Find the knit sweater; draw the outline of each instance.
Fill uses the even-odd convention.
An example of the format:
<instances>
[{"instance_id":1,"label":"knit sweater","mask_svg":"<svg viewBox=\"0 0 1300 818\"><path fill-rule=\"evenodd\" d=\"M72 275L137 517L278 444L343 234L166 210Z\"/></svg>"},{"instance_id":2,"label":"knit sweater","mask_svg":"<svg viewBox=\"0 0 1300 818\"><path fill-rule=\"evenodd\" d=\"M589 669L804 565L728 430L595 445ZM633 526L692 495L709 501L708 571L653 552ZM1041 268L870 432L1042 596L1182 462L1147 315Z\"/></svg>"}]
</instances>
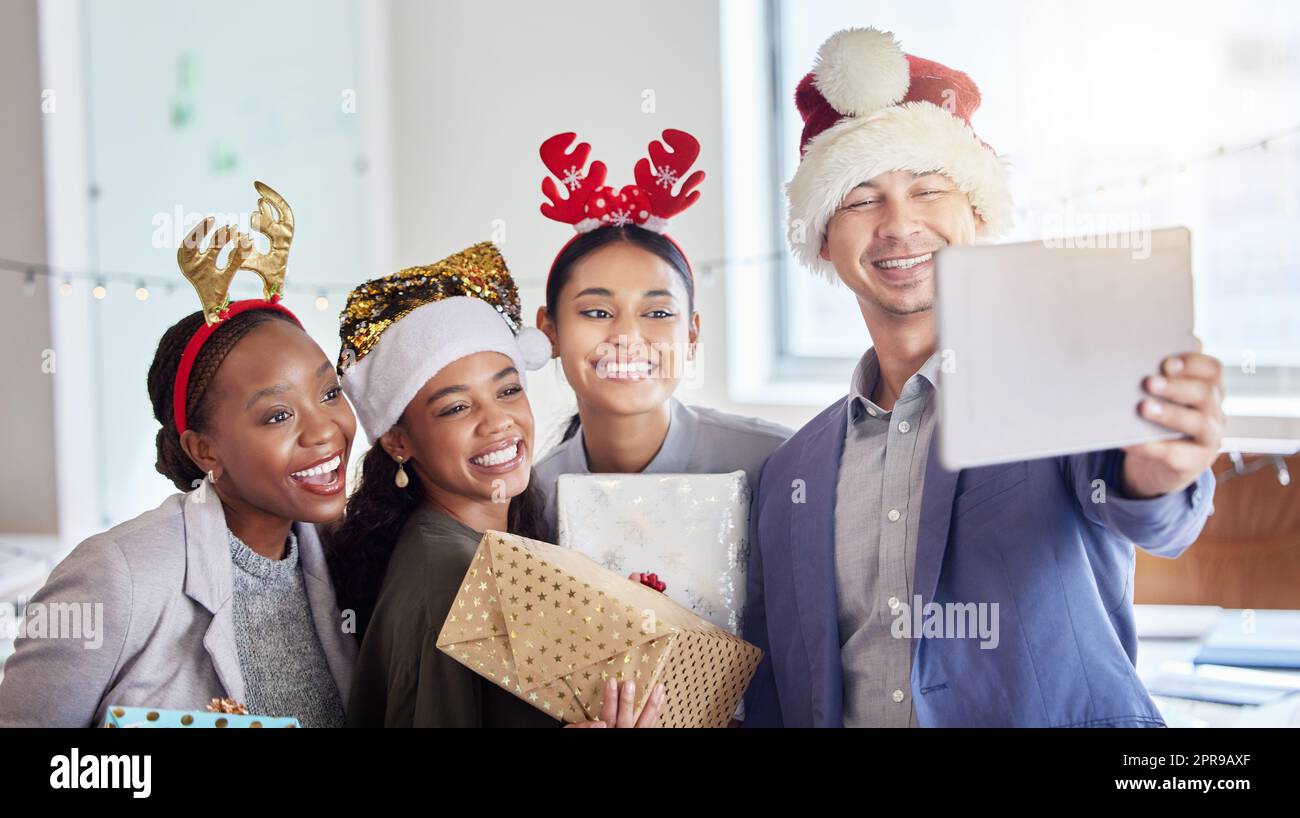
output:
<instances>
[{"instance_id":1,"label":"knit sweater","mask_svg":"<svg viewBox=\"0 0 1300 818\"><path fill-rule=\"evenodd\" d=\"M233 618L238 655L246 689L246 706L251 714L297 717L304 727L340 727L344 721L344 708L313 623L294 534L290 532L283 558L275 561L254 552L232 532L227 531L234 571Z\"/></svg>"}]
</instances>

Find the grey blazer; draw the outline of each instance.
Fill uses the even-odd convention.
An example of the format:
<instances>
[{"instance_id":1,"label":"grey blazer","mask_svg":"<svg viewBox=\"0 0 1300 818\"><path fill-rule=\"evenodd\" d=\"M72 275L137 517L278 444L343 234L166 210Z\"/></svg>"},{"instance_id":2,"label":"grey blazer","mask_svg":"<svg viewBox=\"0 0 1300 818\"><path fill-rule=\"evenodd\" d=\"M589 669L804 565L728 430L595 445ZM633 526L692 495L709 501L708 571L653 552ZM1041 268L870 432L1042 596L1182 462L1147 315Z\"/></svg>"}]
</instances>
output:
<instances>
[{"instance_id":1,"label":"grey blazer","mask_svg":"<svg viewBox=\"0 0 1300 818\"><path fill-rule=\"evenodd\" d=\"M53 571L45 585L29 601L25 622L30 632L17 640L0 685L0 726L93 726L101 724L109 705L201 710L213 697L227 696L241 702L246 699L232 619L233 572L223 508L215 493L201 489L167 498L159 507L80 543ZM319 538L313 524L294 523L304 580L316 632L343 702L348 701L356 654L355 637L345 633ZM31 633L37 615L63 625L42 635Z\"/></svg>"}]
</instances>

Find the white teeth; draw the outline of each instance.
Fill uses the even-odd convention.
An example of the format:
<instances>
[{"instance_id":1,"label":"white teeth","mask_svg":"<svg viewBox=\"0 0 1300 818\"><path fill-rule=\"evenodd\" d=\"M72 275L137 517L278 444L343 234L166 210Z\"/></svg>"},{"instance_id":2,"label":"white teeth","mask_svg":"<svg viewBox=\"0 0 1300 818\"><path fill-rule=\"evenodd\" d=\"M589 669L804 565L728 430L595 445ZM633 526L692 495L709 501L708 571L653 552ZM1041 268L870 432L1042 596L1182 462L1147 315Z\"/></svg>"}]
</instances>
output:
<instances>
[{"instance_id":1,"label":"white teeth","mask_svg":"<svg viewBox=\"0 0 1300 818\"><path fill-rule=\"evenodd\" d=\"M471 459L472 463L483 466L490 466L497 465L511 461L518 455L518 444L515 443L504 449Z\"/></svg>"},{"instance_id":2,"label":"white teeth","mask_svg":"<svg viewBox=\"0 0 1300 818\"><path fill-rule=\"evenodd\" d=\"M904 269L913 267L926 262L932 258L933 253L927 253L923 255L905 259L899 259L876 262L876 266L889 269L900 268Z\"/></svg>"},{"instance_id":3,"label":"white teeth","mask_svg":"<svg viewBox=\"0 0 1300 818\"><path fill-rule=\"evenodd\" d=\"M643 361L635 361L631 362L611 362L606 364L605 369L606 376L615 377L634 377L647 376L651 370L651 366L649 362Z\"/></svg>"},{"instance_id":4,"label":"white teeth","mask_svg":"<svg viewBox=\"0 0 1300 818\"><path fill-rule=\"evenodd\" d=\"M325 474L335 470L341 465L341 455L337 455L328 461L310 469L292 473L292 477L305 478Z\"/></svg>"}]
</instances>

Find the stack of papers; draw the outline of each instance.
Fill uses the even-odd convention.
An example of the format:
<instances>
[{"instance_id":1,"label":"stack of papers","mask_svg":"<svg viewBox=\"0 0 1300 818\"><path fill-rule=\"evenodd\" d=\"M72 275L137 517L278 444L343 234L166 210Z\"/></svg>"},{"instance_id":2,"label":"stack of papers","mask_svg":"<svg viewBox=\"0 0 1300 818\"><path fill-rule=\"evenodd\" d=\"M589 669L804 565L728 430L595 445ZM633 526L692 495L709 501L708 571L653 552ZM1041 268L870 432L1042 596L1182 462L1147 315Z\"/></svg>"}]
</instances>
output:
<instances>
[{"instance_id":1,"label":"stack of papers","mask_svg":"<svg viewBox=\"0 0 1300 818\"><path fill-rule=\"evenodd\" d=\"M1139 639L1202 639L1211 634L1219 625L1223 617L1223 609L1217 606L1144 604L1134 605L1135 628Z\"/></svg>"},{"instance_id":2,"label":"stack of papers","mask_svg":"<svg viewBox=\"0 0 1300 818\"><path fill-rule=\"evenodd\" d=\"M1277 702L1300 691L1300 676L1211 665L1193 665L1170 663L1148 686L1149 692L1154 695L1233 705L1262 705Z\"/></svg>"},{"instance_id":3,"label":"stack of papers","mask_svg":"<svg viewBox=\"0 0 1300 818\"><path fill-rule=\"evenodd\" d=\"M1300 616L1291 611L1269 610L1245 610L1224 618L1206 640L1194 661L1197 665L1218 665L1245 668L1300 670Z\"/></svg>"}]
</instances>

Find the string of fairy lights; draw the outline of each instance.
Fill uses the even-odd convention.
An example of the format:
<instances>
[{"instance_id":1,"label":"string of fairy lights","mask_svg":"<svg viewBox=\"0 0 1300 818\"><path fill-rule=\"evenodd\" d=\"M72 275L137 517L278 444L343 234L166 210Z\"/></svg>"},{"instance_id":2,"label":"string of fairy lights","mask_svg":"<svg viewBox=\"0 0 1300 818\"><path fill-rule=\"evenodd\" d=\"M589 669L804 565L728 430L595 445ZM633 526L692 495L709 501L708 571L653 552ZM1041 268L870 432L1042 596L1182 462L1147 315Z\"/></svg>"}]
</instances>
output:
<instances>
[{"instance_id":1,"label":"string of fairy lights","mask_svg":"<svg viewBox=\"0 0 1300 818\"><path fill-rule=\"evenodd\" d=\"M1076 202L1088 201L1099 204L1108 194L1124 189L1135 190L1148 197L1153 195L1157 183L1162 179L1185 177L1196 166L1248 153L1263 153L1273 150L1300 136L1300 123L1266 136L1234 144L1221 144L1198 155L1165 161L1148 167L1140 173L1128 173L1062 192L1053 197L1031 201L1021 208L1066 206Z\"/></svg>"},{"instance_id":2,"label":"string of fairy lights","mask_svg":"<svg viewBox=\"0 0 1300 818\"><path fill-rule=\"evenodd\" d=\"M137 301L147 301L155 289L170 295L185 282L178 274L168 277L118 271L73 269L53 266L45 263L0 257L0 269L23 277L23 293L30 298L36 294L39 281L53 279L59 282L56 292L63 297L71 297L78 291L77 284L90 285L89 293L94 299L102 301L110 296L110 287L128 287ZM1060 194L1055 199L1034 202L1021 208L1059 206L1087 198L1100 202L1110 191L1126 188L1135 189L1148 196L1152 195L1156 180L1173 175L1185 175L1195 166L1250 152L1266 152L1300 135L1300 124L1268 136L1233 145L1222 145L1198 155L1154 165L1141 172L1101 181ZM706 281L719 271L778 261L785 256L776 254L741 259L723 258L704 261L696 265ZM332 296L341 297L352 290L357 282L314 282L302 288L315 294L313 306L323 312L330 309ZM236 281L232 286L232 295L244 289L250 297L258 291L247 282ZM539 285L541 281L516 280L520 288Z\"/></svg>"},{"instance_id":3,"label":"string of fairy lights","mask_svg":"<svg viewBox=\"0 0 1300 818\"><path fill-rule=\"evenodd\" d=\"M42 263L0 257L0 269L23 276L22 293L28 297L35 297L40 280L58 280L57 293L63 297L72 297L78 290L77 284L90 285L89 294L96 300L102 301L110 296L110 286L129 288L137 301L147 301L157 290L169 297L175 293L178 287L184 287L189 283L178 272L172 277L135 274L121 271L87 270L64 268ZM346 284L335 282L316 282L297 288L290 286L288 296L303 292L315 293L313 305L319 311L327 311L331 305L331 295L341 299L361 281ZM260 292L256 276L251 276L251 282L236 280L230 287L231 297L253 297ZM523 287L537 282L517 279L517 285Z\"/></svg>"},{"instance_id":4,"label":"string of fairy lights","mask_svg":"<svg viewBox=\"0 0 1300 818\"><path fill-rule=\"evenodd\" d=\"M89 294L96 300L103 300L109 297L110 285L128 287L137 301L147 301L155 290L170 296L175 293L177 287L188 284L177 272L173 278L113 271L61 268L46 264L0 257L0 269L23 276L23 294L28 297L35 296L39 280L55 279L59 282L57 291L60 296L70 297L76 293L78 284L90 284ZM329 296L348 293L354 286L335 283L316 283L305 289L316 293L314 306L321 311L328 310L331 302ZM255 287L237 281L231 288L232 295L245 289L251 295L258 291Z\"/></svg>"}]
</instances>

